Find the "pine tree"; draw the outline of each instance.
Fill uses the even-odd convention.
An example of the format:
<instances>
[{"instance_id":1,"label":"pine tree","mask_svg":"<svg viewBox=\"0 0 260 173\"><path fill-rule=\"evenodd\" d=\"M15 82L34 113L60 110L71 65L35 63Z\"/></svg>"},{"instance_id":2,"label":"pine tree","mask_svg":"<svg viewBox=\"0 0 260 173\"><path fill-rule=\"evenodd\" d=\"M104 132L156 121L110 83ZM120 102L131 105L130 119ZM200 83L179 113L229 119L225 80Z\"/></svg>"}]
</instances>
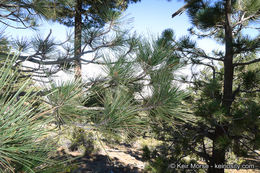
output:
<instances>
[{"instance_id":1,"label":"pine tree","mask_svg":"<svg viewBox=\"0 0 260 173\"><path fill-rule=\"evenodd\" d=\"M48 17L63 24L69 27L74 27L74 50L75 78L81 78L81 58L83 51L82 49L83 45L82 43L84 39L82 35L84 30L87 30L93 28L95 28L100 31L109 20L110 22L109 32L112 29L116 19L121 12L126 9L129 3L133 2L137 2L139 0L129 0L125 1L119 0L94 1L80 0L70 1L72 0L62 1L45 1L46 5L44 5L50 12ZM102 32L97 35L103 35L109 31ZM90 43L96 38L91 38L89 41ZM109 45L104 45L104 47L109 47ZM51 7L51 9L48 8Z\"/></svg>"},{"instance_id":2,"label":"pine tree","mask_svg":"<svg viewBox=\"0 0 260 173\"><path fill-rule=\"evenodd\" d=\"M52 36L52 31L44 38L39 35L30 40L23 38L13 41L12 47L16 48L18 51L22 51L19 57L19 64L25 61L29 61L33 63L39 64L38 68L25 69L31 72L32 76L43 77L48 77L62 70L70 70L74 65L75 69L75 78L81 78L81 65L90 63L99 64L105 64L99 60L101 56L99 52L103 49L123 47L127 46L129 39L127 35L128 31L124 29L120 29L120 19L122 12L130 2L137 2L136 0L130 1L74 1L70 0L62 1L50 1L46 0L42 1L36 0L33 1L13 1L9 2L5 1L1 4L2 12L12 11L12 7L21 7L18 15L17 13L14 24L19 25L26 25L23 28L31 27L31 25L27 25L23 22L35 23L36 19L43 18L49 20L57 21L69 27L74 27L74 40L70 34L65 42L60 43L54 40ZM94 53L95 55L92 60L87 60L83 58L84 55ZM9 25L5 21L11 19L2 14L1 22L8 26ZM7 56L7 53L1 52L2 55ZM58 47L63 51L57 51ZM28 55L23 56L24 52ZM73 45L69 44L73 41ZM10 13L11 16L14 13Z\"/></svg>"},{"instance_id":3,"label":"pine tree","mask_svg":"<svg viewBox=\"0 0 260 173\"><path fill-rule=\"evenodd\" d=\"M255 128L260 121L257 117L259 108L259 100L255 98L259 95L259 82L258 78L259 74L258 70L250 70L254 64L259 64L259 36L253 37L244 34L243 32L248 26L257 28L257 22L260 16L259 10L260 6L259 1L255 0L246 1L242 0L238 0L234 1L228 0L209 2L211 1L198 0L200 1L187 1L188 4L182 10L184 12L185 8L194 27L190 29L190 33L201 38L213 38L217 41L225 46L225 51L214 50L211 54L206 53L204 50L197 48L195 43L191 39L187 37L180 41L177 50L181 51L188 61L195 65L203 65L212 70L212 76L204 79L199 79L193 74L196 89L195 91L201 93L195 103L195 115L203 118L199 126L204 131L200 131L202 138L198 137L197 143L202 142L202 152L198 152L199 156L203 157L211 167L209 167L208 172L224 172L224 169L218 169L213 166L227 163L226 154L229 148L235 147L248 148L247 155L260 147L257 144L259 140L258 134L260 128ZM205 136L212 141L212 149L210 153L205 147L204 141ZM245 107L242 106L241 100L246 99L249 95L253 101ZM251 118L252 128L245 127ZM247 82L253 84L242 87L240 80L243 84ZM218 62L224 66L220 67L215 62ZM241 133L239 134L235 133L238 128ZM241 71L243 75L238 75Z\"/></svg>"}]
</instances>

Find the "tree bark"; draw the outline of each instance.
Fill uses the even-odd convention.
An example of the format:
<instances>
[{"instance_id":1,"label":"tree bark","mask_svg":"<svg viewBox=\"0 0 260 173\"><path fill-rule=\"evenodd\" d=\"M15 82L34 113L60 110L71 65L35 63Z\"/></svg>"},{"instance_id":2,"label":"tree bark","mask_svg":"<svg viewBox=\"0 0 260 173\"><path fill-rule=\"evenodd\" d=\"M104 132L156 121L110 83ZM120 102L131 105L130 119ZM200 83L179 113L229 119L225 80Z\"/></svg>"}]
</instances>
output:
<instances>
[{"instance_id":1,"label":"tree bark","mask_svg":"<svg viewBox=\"0 0 260 173\"><path fill-rule=\"evenodd\" d=\"M232 91L233 83L234 69L233 62L233 58L234 54L233 49L233 39L232 32L231 15L232 11L231 0L226 0L225 7L225 48L224 69L224 83L223 96L222 105L225 109L225 114L226 116L230 116L230 110L233 100L233 89ZM218 145L219 141L217 141L221 138L225 137L226 133L228 132L228 128L227 126L223 126L223 122L219 122L215 129L215 139L213 140L213 144L212 161L211 166L214 168L209 168L208 172L213 173L224 173L224 169L220 169L215 166L226 164L225 163L225 157L226 149L224 146Z\"/></svg>"},{"instance_id":2,"label":"tree bark","mask_svg":"<svg viewBox=\"0 0 260 173\"><path fill-rule=\"evenodd\" d=\"M225 157L226 149L220 145L219 144L219 140L226 135L225 132L227 129L227 127L224 127L220 125L215 128L215 133L213 142L213 146L212 157L210 161L209 170L208 168L208 173L224 173L224 169L220 167L225 164Z\"/></svg>"},{"instance_id":3,"label":"tree bark","mask_svg":"<svg viewBox=\"0 0 260 173\"><path fill-rule=\"evenodd\" d=\"M226 108L227 114L230 114L230 108L233 101L233 95L232 91L233 83L233 77L234 73L233 72L234 68L233 63L233 54L234 56L233 47L233 38L232 34L231 17L231 11L232 13L231 4L231 0L226 0L225 15L226 22L225 25L225 49L224 68L224 88L223 103L222 105Z\"/></svg>"},{"instance_id":4,"label":"tree bark","mask_svg":"<svg viewBox=\"0 0 260 173\"><path fill-rule=\"evenodd\" d=\"M75 13L75 24L74 29L75 27L74 44L74 57L78 57L75 60L75 79L80 80L81 80L82 76L81 71L81 63L80 59L81 49L82 29L82 18L81 14L82 10L82 0L76 0Z\"/></svg>"}]
</instances>

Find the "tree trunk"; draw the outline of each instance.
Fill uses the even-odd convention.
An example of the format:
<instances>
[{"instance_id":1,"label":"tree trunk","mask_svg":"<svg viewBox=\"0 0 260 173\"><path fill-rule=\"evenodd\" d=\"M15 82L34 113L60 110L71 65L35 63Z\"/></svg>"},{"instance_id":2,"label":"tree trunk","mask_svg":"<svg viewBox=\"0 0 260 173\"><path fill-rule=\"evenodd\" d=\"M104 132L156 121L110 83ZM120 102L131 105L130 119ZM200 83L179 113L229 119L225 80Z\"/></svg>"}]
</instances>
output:
<instances>
[{"instance_id":1,"label":"tree trunk","mask_svg":"<svg viewBox=\"0 0 260 173\"><path fill-rule=\"evenodd\" d=\"M82 0L76 0L75 13L75 24L74 29L75 27L74 44L74 57L76 58L75 61L75 79L80 80L81 80L82 76L81 75L81 60L80 62L81 47L82 29L82 18L81 14L82 10Z\"/></svg>"},{"instance_id":2,"label":"tree trunk","mask_svg":"<svg viewBox=\"0 0 260 173\"><path fill-rule=\"evenodd\" d=\"M230 114L230 108L233 101L233 95L232 91L233 83L233 69L234 71L233 62L233 38L232 34L231 17L231 0L226 0L225 15L226 20L225 29L225 49L224 68L224 89L223 102L223 106L226 108L227 114Z\"/></svg>"},{"instance_id":3,"label":"tree trunk","mask_svg":"<svg viewBox=\"0 0 260 173\"><path fill-rule=\"evenodd\" d=\"M221 124L215 128L215 133L213 143L212 159L210 161L209 170L208 168L208 173L224 173L224 169L221 168L221 166L225 164L225 154L226 150L223 146L219 145L220 139L221 138L225 136L225 132L227 129L227 127L221 127Z\"/></svg>"},{"instance_id":4,"label":"tree trunk","mask_svg":"<svg viewBox=\"0 0 260 173\"><path fill-rule=\"evenodd\" d=\"M233 95L232 91L233 83L233 69L234 71L233 64L233 58L234 54L233 51L233 43L232 45L233 39L232 33L231 16L232 8L231 4L231 0L226 0L225 7L225 48L224 69L224 85L222 106L224 107L226 111L225 112L226 116L230 116L230 110L233 100ZM216 166L220 165L224 165L225 163L225 158L226 148L223 146L219 146L218 144L218 140L225 137L228 130L228 126L222 126L223 122L218 122L220 123L216 126L215 133L215 138L213 141L212 164L210 165L214 168L209 168L208 172L213 173L224 173L224 170Z\"/></svg>"}]
</instances>

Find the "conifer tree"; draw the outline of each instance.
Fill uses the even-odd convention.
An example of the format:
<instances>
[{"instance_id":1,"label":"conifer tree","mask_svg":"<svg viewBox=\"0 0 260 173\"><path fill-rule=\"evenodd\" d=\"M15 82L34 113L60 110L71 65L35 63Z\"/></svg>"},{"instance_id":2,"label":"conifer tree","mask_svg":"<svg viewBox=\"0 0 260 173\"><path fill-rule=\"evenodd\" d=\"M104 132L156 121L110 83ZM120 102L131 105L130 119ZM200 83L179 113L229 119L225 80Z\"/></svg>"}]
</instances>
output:
<instances>
[{"instance_id":1,"label":"conifer tree","mask_svg":"<svg viewBox=\"0 0 260 173\"><path fill-rule=\"evenodd\" d=\"M257 67L260 61L259 54L259 35L253 36L245 29L252 28L259 30L260 5L260 1L256 0L244 1L246 0L229 0L209 1L199 0L195 1L191 0L181 9L177 12L173 14L173 17L186 10L189 17L193 25L189 30L191 34L200 38L213 38L219 43L225 45L225 51L219 50L213 50L211 54L197 47L195 42L188 37L183 38L176 46L179 47L175 50L182 52L184 58L193 65L203 65L212 71L211 75L204 78L200 78L195 74L192 75L193 82L196 93L200 93L199 97L195 96L194 105L195 115L202 118L199 124L198 128L190 129L190 131L197 131L197 135L193 138L197 146L200 142L201 150L199 151L192 150L199 156L203 157L210 166L208 172L224 173L224 169L216 168L216 165L227 164L227 152L230 148L233 151L245 151L245 155L260 155L253 151L259 148L259 127L256 125L259 124L259 99L256 98L259 96L259 70ZM212 143L212 147L206 147L204 143L205 138L209 139ZM241 100L246 100L250 97L246 106L241 106L245 103ZM247 126L250 121L252 126Z\"/></svg>"},{"instance_id":2,"label":"conifer tree","mask_svg":"<svg viewBox=\"0 0 260 173\"><path fill-rule=\"evenodd\" d=\"M52 74L54 74L61 70L67 70L74 66L75 68L75 78L81 78L81 67L82 63L87 64L91 63L98 64L103 64L98 59L101 57L98 51L108 48L114 48L120 46L126 46L129 39L127 35L128 31L119 29L120 24L119 22L123 10L127 8L128 4L132 2L138 2L138 0L128 1L114 0L116 1L83 1L63 0L51 1L45 0L43 1L36 0L32 1L13 1L9 2L5 1L0 4L3 14L0 14L0 21L10 27L7 21L12 21L9 23L24 27L15 27L18 28L28 28L36 25L30 25L30 22L34 24L37 18L42 18L49 20L57 21L66 26L74 28L74 39L72 39L72 35L69 35L65 42L60 43L53 39L51 29L47 37L37 36L31 40L26 40L24 37L14 41L13 47L22 52L19 58L19 63L26 61L39 64L38 68L30 68L30 72L36 76L47 77ZM96 55L90 60L83 59L83 55L94 53ZM18 9L17 14L12 13L13 8ZM3 13L6 12L10 11L10 14L6 15ZM1 52L2 55L7 56L6 53ZM57 51L58 47L63 51ZM23 56L24 52L28 55ZM69 44L73 41L73 45Z\"/></svg>"},{"instance_id":3,"label":"conifer tree","mask_svg":"<svg viewBox=\"0 0 260 173\"><path fill-rule=\"evenodd\" d=\"M63 1L58 0L54 1L45 1L46 4L44 5L50 13L48 17L63 24L69 27L74 27L74 56L75 74L75 78L81 78L81 57L83 53L84 39L82 35L84 30L89 30L95 28L95 32L102 30L105 24L110 21L110 25L109 29L103 32L96 33L92 33L97 37L97 35L103 35L107 33L112 30L113 30L114 24L120 13L125 9L126 9L129 3L140 1L138 0L113 0L99 1L77 0L67 0ZM118 45L114 42L114 40L109 43L103 43L100 47L110 47ZM96 37L87 36L91 38L88 41L90 45ZM95 47L91 49L96 49Z\"/></svg>"}]
</instances>

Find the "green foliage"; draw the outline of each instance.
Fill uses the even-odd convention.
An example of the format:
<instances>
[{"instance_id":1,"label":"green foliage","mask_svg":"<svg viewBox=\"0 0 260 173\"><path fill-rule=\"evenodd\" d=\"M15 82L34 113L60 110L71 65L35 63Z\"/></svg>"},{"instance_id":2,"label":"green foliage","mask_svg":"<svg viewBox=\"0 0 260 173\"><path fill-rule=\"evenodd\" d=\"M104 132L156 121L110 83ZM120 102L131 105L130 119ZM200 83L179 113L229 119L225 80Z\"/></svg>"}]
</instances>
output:
<instances>
[{"instance_id":1,"label":"green foliage","mask_svg":"<svg viewBox=\"0 0 260 173\"><path fill-rule=\"evenodd\" d=\"M181 104L181 100L187 95L183 92L179 91L179 88L171 85L172 78L170 72L166 72L163 70L159 70L151 74L152 89L151 87L153 93L151 97L149 98L148 99L147 104L155 106L155 108L151 110L152 115L156 115L157 117L161 117L160 116L164 119L170 119L173 117L177 117L181 118L181 110L180 112Z\"/></svg>"},{"instance_id":2,"label":"green foliage","mask_svg":"<svg viewBox=\"0 0 260 173\"><path fill-rule=\"evenodd\" d=\"M180 90L176 84L175 86L173 82L174 78L174 73L177 69L181 68L184 64L180 62L178 55L174 51L174 46L172 45L174 42L174 34L172 30L167 30L161 34L163 35L157 39L150 42L146 40L140 43L138 47L137 57L137 61L146 74L149 76L149 89L152 93L146 99L146 104L152 108L149 112L152 119L156 120L157 118L166 120L170 118L175 117L181 118L182 114L180 110L181 100L188 95Z\"/></svg>"},{"instance_id":3,"label":"green foliage","mask_svg":"<svg viewBox=\"0 0 260 173\"><path fill-rule=\"evenodd\" d=\"M50 118L43 117L41 114L35 114L38 112L34 109L33 104L36 100L35 94L32 94L32 89L27 90L27 92L24 96L17 100L17 96L24 91L30 82L30 79L26 80L16 93L10 97L9 94L11 91L11 86L17 82L17 78L16 77L17 71L12 72L11 68L13 64L16 59L14 58L10 61L6 61L5 65L1 68L0 73L0 87L1 91L5 90L5 92L1 94L0 101L1 108L0 115L1 113L0 123L0 164L0 172L24 171L33 172L34 169L41 164L46 163L51 163L50 157L49 153L55 149L50 145L50 141L47 140L43 137L48 134L48 130L43 127L50 122ZM38 111L43 112L45 108L43 108ZM33 103L31 101L34 100Z\"/></svg>"},{"instance_id":4,"label":"green foliage","mask_svg":"<svg viewBox=\"0 0 260 173\"><path fill-rule=\"evenodd\" d=\"M87 107L103 106L102 100L105 94L105 89L103 85L102 84L104 83L98 83L94 85L93 85L89 91L87 96L83 102L84 106Z\"/></svg>"},{"instance_id":5,"label":"green foliage","mask_svg":"<svg viewBox=\"0 0 260 173\"><path fill-rule=\"evenodd\" d=\"M157 157L154 162L153 162L145 168L145 170L153 173L168 173L172 172L168 169L170 162L169 164L168 160L162 157Z\"/></svg>"},{"instance_id":6,"label":"green foliage","mask_svg":"<svg viewBox=\"0 0 260 173\"><path fill-rule=\"evenodd\" d=\"M203 86L198 89L199 90L201 91L200 97L198 98L194 104L195 105L194 110L195 115L198 116L205 118L205 120L206 120L213 124L212 125L217 121L222 121L226 120L224 116L224 110L221 105L222 104L221 99L222 99L221 86L220 82L215 80L212 80L208 82L210 83L204 83Z\"/></svg>"},{"instance_id":7,"label":"green foliage","mask_svg":"<svg viewBox=\"0 0 260 173\"><path fill-rule=\"evenodd\" d=\"M79 119L79 115L85 114L84 113L84 111L80 111L76 106L80 106L82 101L81 101L80 97L83 93L82 84L80 81L70 81L66 82L56 83L51 83L49 88L46 89L51 92L47 95L47 99L46 103L48 103L51 108L50 109L52 110L52 114L55 118L58 125L62 125L64 123L72 122L76 119Z\"/></svg>"},{"instance_id":8,"label":"green foliage","mask_svg":"<svg viewBox=\"0 0 260 173\"><path fill-rule=\"evenodd\" d=\"M180 48L195 48L196 44L196 42L192 40L191 39L189 36L184 36L180 38L178 42Z\"/></svg>"},{"instance_id":9,"label":"green foliage","mask_svg":"<svg viewBox=\"0 0 260 173\"><path fill-rule=\"evenodd\" d=\"M216 1L212 3L209 1L201 1L203 2L198 1L194 3L191 6L188 10L188 14L191 20L192 24L199 28L199 29L206 30L211 29L211 27L213 27L217 24L221 22L223 22L224 17L223 12L224 8L223 3L224 2Z\"/></svg>"},{"instance_id":10,"label":"green foliage","mask_svg":"<svg viewBox=\"0 0 260 173\"><path fill-rule=\"evenodd\" d=\"M9 1L3 0L5 1L1 1L0 8L1 12L3 12L4 11L3 15L0 16L0 20L4 25L17 29L35 28L38 24L38 20L40 17L40 13L42 16L47 15L47 14L43 7L43 3L39 3L41 2L37 0L27 1L29 0L22 0L18 1L14 0L7 0Z\"/></svg>"},{"instance_id":11,"label":"green foliage","mask_svg":"<svg viewBox=\"0 0 260 173\"><path fill-rule=\"evenodd\" d=\"M55 44L53 39L45 39L43 38L39 35L38 35L32 40L31 44L33 45L33 49L39 53L41 54L41 52L45 56L50 53L54 52L55 48ZM26 43L27 42L23 41L24 42L22 45L21 43L22 47L26 48Z\"/></svg>"},{"instance_id":12,"label":"green foliage","mask_svg":"<svg viewBox=\"0 0 260 173\"><path fill-rule=\"evenodd\" d=\"M242 77L243 83L243 87L246 88L253 88L257 86L259 84L260 78L257 76L260 74L254 71L248 71L244 73Z\"/></svg>"},{"instance_id":13,"label":"green foliage","mask_svg":"<svg viewBox=\"0 0 260 173\"><path fill-rule=\"evenodd\" d=\"M122 10L126 9L129 3L133 2L137 2L140 0L128 0L126 1L116 0L94 1L82 0L83 8L81 13L83 20L84 27L88 28L104 26L107 21L111 21L115 16L118 16ZM76 7L76 1L74 0L51 1L47 0L41 1L37 0L36 2L41 2L42 6L46 12L43 14L47 15L46 17L59 22L68 26L74 26L74 14Z\"/></svg>"},{"instance_id":14,"label":"green foliage","mask_svg":"<svg viewBox=\"0 0 260 173\"><path fill-rule=\"evenodd\" d=\"M201 29L208 29L214 26L218 23L222 21L224 17L223 14L223 7L221 3L215 3L213 7L201 9L196 13L196 19L193 21L195 25L196 25ZM211 16L210 18L207 16Z\"/></svg>"},{"instance_id":15,"label":"green foliage","mask_svg":"<svg viewBox=\"0 0 260 173\"><path fill-rule=\"evenodd\" d=\"M104 67L104 71L107 73L108 77L112 77L109 79L111 84L113 83L114 84L118 86L119 85L127 85L132 81L130 80L134 80L134 74L135 70L133 69L134 67L132 62L127 62L127 61L124 57L120 57L116 62L112 64L111 60L107 59L105 59L105 63L108 64Z\"/></svg>"},{"instance_id":16,"label":"green foliage","mask_svg":"<svg viewBox=\"0 0 260 173\"><path fill-rule=\"evenodd\" d=\"M142 118L138 116L138 112L137 105L135 105L133 101L133 97L131 96L127 93L127 89L122 86L119 87L111 90L107 90L105 93L104 98L102 102L104 106L104 110L100 111L97 111L93 112L95 116L94 122L98 125L98 130L99 128L102 132L115 134L119 134L123 132L125 133L136 134L143 128L145 127L145 122Z\"/></svg>"},{"instance_id":17,"label":"green foliage","mask_svg":"<svg viewBox=\"0 0 260 173\"><path fill-rule=\"evenodd\" d=\"M183 66L179 61L179 59L173 52L173 47L169 44L174 42L174 33L170 30L166 32L159 38L152 41L143 40L135 43L138 43L138 49L136 49L136 59L132 59L132 60L125 55L119 57L115 62L105 58L106 66L103 68L107 75L105 78L99 78L93 81L93 86L87 90L84 105L90 108L84 108L89 112L87 112L90 122L94 123L93 127L104 134L110 134L114 135L125 133L131 136L139 134L143 131L150 129L149 124L152 122L162 122L171 124L171 121L175 118L184 119L185 112L181 110L182 100L188 95L179 89L176 85L173 84L174 77L173 73L178 69ZM149 92L146 91L148 87ZM145 129L147 125L149 127Z\"/></svg>"},{"instance_id":18,"label":"green foliage","mask_svg":"<svg viewBox=\"0 0 260 173\"><path fill-rule=\"evenodd\" d=\"M247 11L248 12L245 17L251 15L249 14L253 14L259 11L260 6L260 2L257 0L236 0L235 6L234 4L235 9L243 11Z\"/></svg>"},{"instance_id":19,"label":"green foliage","mask_svg":"<svg viewBox=\"0 0 260 173\"><path fill-rule=\"evenodd\" d=\"M90 155L94 150L93 133L89 132L91 133L86 134L86 131L85 133L84 129L79 128L75 128L73 131L72 138L72 143L70 147L68 148L72 151L75 151L80 149L80 147L83 147L84 153L84 155Z\"/></svg>"},{"instance_id":20,"label":"green foliage","mask_svg":"<svg viewBox=\"0 0 260 173\"><path fill-rule=\"evenodd\" d=\"M142 149L142 153L143 151L142 155L142 159L145 161L147 161L151 159L151 152L148 146L146 144Z\"/></svg>"},{"instance_id":21,"label":"green foliage","mask_svg":"<svg viewBox=\"0 0 260 173\"><path fill-rule=\"evenodd\" d=\"M234 46L234 51L236 52L245 53L249 58L251 53L251 56L254 56L255 50L259 50L260 44L258 40L258 36L255 37L257 38L250 38L250 36L248 35L238 35L235 39L233 44ZM242 57L244 58L241 58L242 61L245 57Z\"/></svg>"},{"instance_id":22,"label":"green foliage","mask_svg":"<svg viewBox=\"0 0 260 173\"><path fill-rule=\"evenodd\" d=\"M227 148L229 145L230 147L231 142L230 138L227 136L221 136L218 138L217 139L215 143L215 145L216 149Z\"/></svg>"},{"instance_id":23,"label":"green foliage","mask_svg":"<svg viewBox=\"0 0 260 173\"><path fill-rule=\"evenodd\" d=\"M3 35L3 31L1 32L0 30L0 52L9 52L10 50L9 45L8 47L9 41L8 43L7 37L6 39Z\"/></svg>"},{"instance_id":24,"label":"green foliage","mask_svg":"<svg viewBox=\"0 0 260 173\"><path fill-rule=\"evenodd\" d=\"M172 30L166 30L162 35L162 36L158 38L151 41L147 40L143 40L145 41L139 43L138 48L137 57L137 61L141 64L143 69L155 68L161 66L160 68L166 67L170 68L169 70L173 71L180 67L184 64L179 63L179 58L175 53L172 45L171 45L174 40L174 34ZM166 64L163 63L167 62L166 63Z\"/></svg>"}]
</instances>

